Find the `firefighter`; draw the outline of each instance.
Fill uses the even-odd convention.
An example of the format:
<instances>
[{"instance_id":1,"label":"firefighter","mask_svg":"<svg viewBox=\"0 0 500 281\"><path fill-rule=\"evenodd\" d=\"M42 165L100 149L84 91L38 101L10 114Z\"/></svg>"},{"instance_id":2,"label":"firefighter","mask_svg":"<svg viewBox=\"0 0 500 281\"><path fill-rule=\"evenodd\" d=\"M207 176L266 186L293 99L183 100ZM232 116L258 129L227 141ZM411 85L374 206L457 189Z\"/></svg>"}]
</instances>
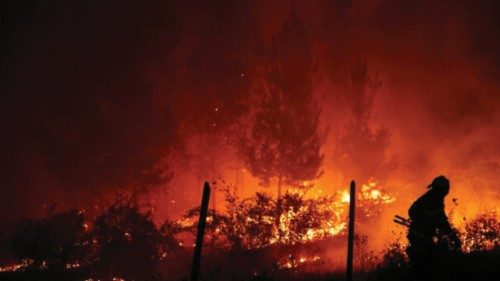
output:
<instances>
[{"instance_id":1,"label":"firefighter","mask_svg":"<svg viewBox=\"0 0 500 281\"><path fill-rule=\"evenodd\" d=\"M450 225L444 209L444 198L449 193L450 183L446 177L441 175L435 178L428 186L428 191L414 202L411 206L408 211L411 222L408 235L409 245L407 252L411 266L415 271L423 274L434 269L449 257L451 252L460 251L461 244L456 232Z\"/></svg>"}]
</instances>

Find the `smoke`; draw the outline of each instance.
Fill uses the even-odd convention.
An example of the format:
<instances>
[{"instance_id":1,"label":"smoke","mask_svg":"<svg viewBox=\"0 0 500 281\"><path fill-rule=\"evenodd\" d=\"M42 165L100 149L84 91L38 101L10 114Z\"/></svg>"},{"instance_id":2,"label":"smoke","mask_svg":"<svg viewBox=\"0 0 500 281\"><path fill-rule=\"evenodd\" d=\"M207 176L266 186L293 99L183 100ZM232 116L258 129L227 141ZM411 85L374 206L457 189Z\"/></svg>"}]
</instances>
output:
<instances>
[{"instance_id":1,"label":"smoke","mask_svg":"<svg viewBox=\"0 0 500 281\"><path fill-rule=\"evenodd\" d=\"M40 206L57 202L70 206L76 203L119 187L139 188L168 180L169 172L163 161L176 141L175 130L175 119L166 103L162 103L155 94L153 85L148 76L148 68L151 64L168 61L168 54L179 36L168 6L152 2L147 6L134 4L118 5L109 3L41 2L33 6L11 3L6 4L7 19L15 20L22 16L12 32L6 34L7 44L2 47L5 52L2 85L2 190L2 213L14 216L40 212Z\"/></svg>"}]
</instances>

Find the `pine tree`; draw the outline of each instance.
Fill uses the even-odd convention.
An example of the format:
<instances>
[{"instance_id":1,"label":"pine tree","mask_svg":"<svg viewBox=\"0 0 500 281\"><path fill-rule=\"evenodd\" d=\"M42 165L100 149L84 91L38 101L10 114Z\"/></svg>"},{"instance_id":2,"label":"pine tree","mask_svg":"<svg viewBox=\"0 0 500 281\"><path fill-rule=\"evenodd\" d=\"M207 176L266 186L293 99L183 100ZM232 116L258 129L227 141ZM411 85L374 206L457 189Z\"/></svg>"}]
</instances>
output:
<instances>
[{"instance_id":1,"label":"pine tree","mask_svg":"<svg viewBox=\"0 0 500 281\"><path fill-rule=\"evenodd\" d=\"M379 79L377 71L373 74L369 73L367 63L362 60L358 60L351 66L349 74L349 82L345 89L343 98L348 109L352 113L352 118L342 132L337 136L337 140L335 144L333 163L341 172L344 176L357 179L358 181L365 182L371 177L375 177L381 180L385 179L389 174L397 168L398 163L395 157L387 157L387 150L389 146L390 138L390 133L389 129L383 126L375 130L370 125L374 98L382 83Z\"/></svg>"},{"instance_id":2,"label":"pine tree","mask_svg":"<svg viewBox=\"0 0 500 281\"><path fill-rule=\"evenodd\" d=\"M282 195L282 187L287 186L299 187L312 185L307 182L313 180L321 174L321 167L323 160L321 149L322 139L319 132L319 117L320 111L313 98L313 83L314 65L312 60L310 42L305 29L297 15L294 11L290 18L281 28L274 38L270 47L264 52L263 83L261 91L261 99L256 114L250 137L245 145L245 155L250 172L260 179L262 185L269 186L272 179L277 180L278 202Z\"/></svg>"}]
</instances>

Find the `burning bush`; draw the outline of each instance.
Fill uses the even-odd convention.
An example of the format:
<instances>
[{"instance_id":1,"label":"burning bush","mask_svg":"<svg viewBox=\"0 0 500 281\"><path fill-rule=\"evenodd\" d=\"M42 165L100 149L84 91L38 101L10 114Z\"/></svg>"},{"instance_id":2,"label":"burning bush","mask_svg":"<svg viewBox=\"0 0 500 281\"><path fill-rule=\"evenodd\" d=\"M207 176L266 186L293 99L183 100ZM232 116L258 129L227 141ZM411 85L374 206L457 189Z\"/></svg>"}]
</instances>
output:
<instances>
[{"instance_id":1,"label":"burning bush","mask_svg":"<svg viewBox=\"0 0 500 281\"><path fill-rule=\"evenodd\" d=\"M142 208L130 197L118 197L112 205L94 219L84 217L84 212L74 210L56 214L52 209L45 218L21 221L17 226L11 243L18 259L22 259L22 263L0 268L0 271L20 271L28 266L35 269L34 273L51 273L43 269L57 269L62 272L88 276L110 278L118 276L126 278L141 278L154 274L154 269L162 259L169 263L175 259L186 263L190 259L191 243L181 243L178 237L192 239L196 230L199 212L198 208L191 209L179 221L166 221L158 229L151 220L152 211ZM317 270L330 262L325 256L325 248L345 242L344 238L337 236L345 231L346 199L342 191L336 196L320 196L308 199L304 193L288 192L281 198L281 213L277 212L278 204L269 194L257 193L248 198L238 198L231 186L217 186L225 195L225 209L221 212L209 209L204 246L205 262L211 267L234 263L235 257L241 261L237 271L223 273L234 277L249 273L305 272L313 267ZM396 241L385 250L381 259L367 249L367 236L355 236L355 266L359 272L377 272L383 281L392 276L403 280L408 274L404 246ZM466 224L462 237L466 255L458 258L457 262L463 262L467 259L473 260L482 255L487 262L495 255L494 251L486 251L494 248L498 249L500 226L494 213L485 213ZM359 211L364 220L372 217L383 204L393 202L393 198L383 194L374 184L367 184L358 195ZM182 275L188 269L182 268Z\"/></svg>"},{"instance_id":2,"label":"burning bush","mask_svg":"<svg viewBox=\"0 0 500 281\"><path fill-rule=\"evenodd\" d=\"M462 242L464 251L469 252L474 252L488 250L499 247L500 245L500 222L497 220L495 212L490 212L481 214L465 225L465 231L462 235Z\"/></svg>"},{"instance_id":3,"label":"burning bush","mask_svg":"<svg viewBox=\"0 0 500 281\"><path fill-rule=\"evenodd\" d=\"M225 196L227 211L227 215L225 216L226 226L224 230L233 249L238 249L243 248L247 249L264 247L269 245L271 240L275 233L276 219L276 202L268 195L264 193L257 193L252 197L241 200L235 196L227 189L225 192Z\"/></svg>"},{"instance_id":4,"label":"burning bush","mask_svg":"<svg viewBox=\"0 0 500 281\"><path fill-rule=\"evenodd\" d=\"M223 214L213 210L209 211L207 221L207 245L215 245L217 249L225 248L238 249L255 249L265 247L274 244L284 244L291 245L308 241L318 238L332 236L339 233L345 228L345 224L339 219L334 209L334 201L332 197L321 197L314 199L307 199L303 194L287 192L281 199L281 214L278 214L278 203L265 193L257 193L252 197L241 199L234 195L229 187L223 187L227 211ZM187 212L181 224L185 225L185 230L194 232L197 226L194 219L198 217L199 209L195 208Z\"/></svg>"},{"instance_id":5,"label":"burning bush","mask_svg":"<svg viewBox=\"0 0 500 281\"><path fill-rule=\"evenodd\" d=\"M254 197L240 200L226 192L226 206L228 210L227 214L222 214L214 210L209 210L207 217L206 233L205 244L213 249L248 249L264 247L269 245L275 232L276 212L276 206L271 197L263 193L257 193ZM190 209L184 216L184 220L180 223L185 225L184 230L196 233L197 223L195 220L199 214L199 208Z\"/></svg>"},{"instance_id":6,"label":"burning bush","mask_svg":"<svg viewBox=\"0 0 500 281\"><path fill-rule=\"evenodd\" d=\"M345 224L337 217L336 211L332 207L335 200L331 197L321 197L314 199L306 199L303 195L295 193L287 193L283 198L283 213L280 219L277 238L279 243L289 244L293 244L307 241L318 238L322 238L335 235L339 233L345 228Z\"/></svg>"}]
</instances>

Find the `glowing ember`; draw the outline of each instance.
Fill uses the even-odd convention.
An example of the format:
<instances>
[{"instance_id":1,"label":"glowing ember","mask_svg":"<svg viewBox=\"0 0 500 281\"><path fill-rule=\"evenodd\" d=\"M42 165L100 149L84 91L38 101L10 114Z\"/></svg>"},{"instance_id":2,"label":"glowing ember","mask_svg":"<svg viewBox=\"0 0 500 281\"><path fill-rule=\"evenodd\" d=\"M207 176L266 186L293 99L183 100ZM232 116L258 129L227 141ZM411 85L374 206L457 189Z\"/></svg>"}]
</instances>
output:
<instances>
[{"instance_id":1,"label":"glowing ember","mask_svg":"<svg viewBox=\"0 0 500 281\"><path fill-rule=\"evenodd\" d=\"M67 269L72 269L81 267L82 264L77 261L73 263L67 263L66 266Z\"/></svg>"},{"instance_id":2,"label":"glowing ember","mask_svg":"<svg viewBox=\"0 0 500 281\"><path fill-rule=\"evenodd\" d=\"M320 258L322 257L315 255L317 256L308 257L302 256L297 259L290 255L289 256L288 254L287 261L280 263L279 261L277 264L279 269L289 269L296 268L302 265L315 263L316 262L322 259Z\"/></svg>"},{"instance_id":3,"label":"glowing ember","mask_svg":"<svg viewBox=\"0 0 500 281\"><path fill-rule=\"evenodd\" d=\"M32 261L30 260L26 260L26 259L19 263L13 264L0 267L0 272L14 272L22 269L27 267L32 264Z\"/></svg>"}]
</instances>

